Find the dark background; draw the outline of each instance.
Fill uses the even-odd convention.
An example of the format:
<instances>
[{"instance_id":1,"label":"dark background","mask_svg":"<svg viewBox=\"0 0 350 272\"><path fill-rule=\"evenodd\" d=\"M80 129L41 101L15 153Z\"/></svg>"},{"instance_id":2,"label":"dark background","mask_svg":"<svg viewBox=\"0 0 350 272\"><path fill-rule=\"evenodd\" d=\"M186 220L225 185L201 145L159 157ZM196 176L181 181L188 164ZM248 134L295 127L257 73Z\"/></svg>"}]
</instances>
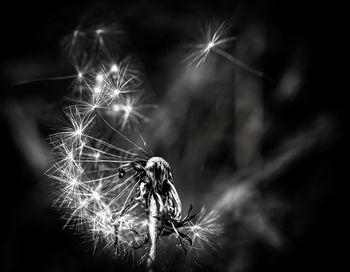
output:
<instances>
[{"instance_id":1,"label":"dark background","mask_svg":"<svg viewBox=\"0 0 350 272\"><path fill-rule=\"evenodd\" d=\"M340 68L332 63L339 54L337 28L332 4L306 4L301 1L215 1L208 3L180 1L86 1L71 3L48 1L44 3L11 4L1 11L2 29L0 114L2 151L1 206L1 271L108 271L142 269L121 260L115 260L106 253L92 255L92 245L68 229L62 230L61 213L50 207L52 194L50 182L42 175L49 159L47 147L44 140L59 121L59 110L65 103L61 98L68 93L69 81L53 81L16 85L19 81L75 73L62 49L62 38L72 32L86 14L92 14L96 22L117 19L125 28L131 49L142 63L151 97L165 115L153 114L154 121L145 133L153 150L160 154L168 154L167 158L173 166L177 179L182 180L184 201L199 206L207 199L212 206L227 188L231 188L230 180L260 179L269 180L251 189L254 195L247 207L241 208L244 215L233 217L235 207L222 209L225 232L219 248L203 260L201 268L189 265L195 271L330 271L339 270L346 261L345 238L346 233L345 190L340 189L347 177L345 124L347 113L344 87L339 86ZM263 28L267 46L261 57L251 63L276 79L277 83L259 81L261 102L265 113L266 127L259 143L259 157L274 167L258 168L254 161L245 162L240 166L231 140L239 128L232 124L237 117L230 109L235 106L227 102L234 86L239 83L239 79L232 80L225 74L235 68L222 61L216 65L218 77L225 83L209 82L211 89L223 89L222 95L207 96L200 91L185 95L171 91L180 64L174 62L184 49L181 45L192 39L198 26L208 19L221 20L234 23L234 34L245 34L251 25ZM269 234L245 231L246 224L257 210L273 224L273 239L260 239ZM279 94L281 78L295 64L303 79L295 95ZM188 106L183 117L175 115L179 108L177 99L184 99ZM151 133L163 123L170 124L156 135ZM191 139L198 139L201 144L197 152ZM212 135L215 130L220 137L214 142ZM283 155L292 155L286 164ZM177 271L176 263L168 269ZM236 174L244 172L249 178ZM193 89L208 88L199 85Z\"/></svg>"}]
</instances>

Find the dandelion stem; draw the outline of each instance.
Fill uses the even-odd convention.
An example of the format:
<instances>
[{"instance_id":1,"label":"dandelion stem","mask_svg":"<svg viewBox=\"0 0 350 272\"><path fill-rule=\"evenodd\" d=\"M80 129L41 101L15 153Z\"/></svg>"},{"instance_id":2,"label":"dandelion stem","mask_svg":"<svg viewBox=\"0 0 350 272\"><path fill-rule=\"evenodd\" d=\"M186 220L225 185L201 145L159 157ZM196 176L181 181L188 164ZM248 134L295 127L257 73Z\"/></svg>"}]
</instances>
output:
<instances>
[{"instance_id":1,"label":"dandelion stem","mask_svg":"<svg viewBox=\"0 0 350 272\"><path fill-rule=\"evenodd\" d=\"M149 240L150 246L148 255L147 260L147 271L150 272L155 272L155 266L156 250L157 230L158 211L154 194L151 194L150 198L149 209Z\"/></svg>"}]
</instances>

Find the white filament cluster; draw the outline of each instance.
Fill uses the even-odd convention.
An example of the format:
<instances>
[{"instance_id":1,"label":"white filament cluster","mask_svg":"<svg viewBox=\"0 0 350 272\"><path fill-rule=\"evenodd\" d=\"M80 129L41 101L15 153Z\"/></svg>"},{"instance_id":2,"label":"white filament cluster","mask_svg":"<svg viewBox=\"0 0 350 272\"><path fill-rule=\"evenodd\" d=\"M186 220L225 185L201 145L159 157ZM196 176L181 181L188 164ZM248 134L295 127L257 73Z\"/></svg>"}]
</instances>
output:
<instances>
[{"instance_id":1,"label":"white filament cluster","mask_svg":"<svg viewBox=\"0 0 350 272\"><path fill-rule=\"evenodd\" d=\"M139 233L142 217L137 214L121 214L122 209L133 195L137 185L131 174L131 168L126 166L140 156L136 153L125 150L94 136L94 122L104 120L90 114L83 117L77 107L69 107L65 113L71 122L71 127L61 132L52 135L51 140L53 147L58 159L47 173L51 178L59 181L59 187L57 205L67 210L67 224L72 223L90 231L92 238L97 242L101 237L106 242L106 246L111 246L118 237L120 247L126 248L138 244L133 231L138 228ZM122 179L120 176L118 170L124 164L126 173ZM118 225L118 230L114 229Z\"/></svg>"},{"instance_id":2,"label":"white filament cluster","mask_svg":"<svg viewBox=\"0 0 350 272\"><path fill-rule=\"evenodd\" d=\"M76 98L71 99L76 102L80 112L85 115L98 111L111 119L117 120L122 130L128 125L138 125L142 121L147 121L147 118L141 113L142 109L149 107L155 107L152 105L140 105L138 104L141 93L141 81L140 77L134 70L130 70L130 64L112 64L108 69L103 65L98 72L90 73L83 76L80 71L78 74L78 85L74 90L79 93L76 94Z\"/></svg>"}]
</instances>

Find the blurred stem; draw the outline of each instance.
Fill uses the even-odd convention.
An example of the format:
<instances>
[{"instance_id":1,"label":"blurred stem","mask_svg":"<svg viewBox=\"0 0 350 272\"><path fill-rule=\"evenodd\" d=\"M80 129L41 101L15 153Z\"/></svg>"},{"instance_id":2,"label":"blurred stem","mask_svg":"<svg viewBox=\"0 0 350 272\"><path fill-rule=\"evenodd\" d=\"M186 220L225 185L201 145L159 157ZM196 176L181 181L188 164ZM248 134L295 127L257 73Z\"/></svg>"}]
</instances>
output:
<instances>
[{"instance_id":1,"label":"blurred stem","mask_svg":"<svg viewBox=\"0 0 350 272\"><path fill-rule=\"evenodd\" d=\"M149 210L149 245L150 243L149 253L147 259L147 271L150 272L154 272L155 270L156 247L157 231L157 224L158 212L155 197L152 193L150 197Z\"/></svg>"}]
</instances>

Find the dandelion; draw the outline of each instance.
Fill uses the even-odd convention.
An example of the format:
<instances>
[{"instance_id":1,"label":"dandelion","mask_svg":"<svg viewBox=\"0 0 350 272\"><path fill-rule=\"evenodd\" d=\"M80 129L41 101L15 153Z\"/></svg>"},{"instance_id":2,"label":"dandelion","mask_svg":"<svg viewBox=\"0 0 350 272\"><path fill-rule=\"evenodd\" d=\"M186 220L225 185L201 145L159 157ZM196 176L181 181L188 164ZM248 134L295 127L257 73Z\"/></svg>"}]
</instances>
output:
<instances>
[{"instance_id":1,"label":"dandelion","mask_svg":"<svg viewBox=\"0 0 350 272\"><path fill-rule=\"evenodd\" d=\"M198 239L205 240L205 228L190 222L196 216L191 214L191 207L185 217L182 216L182 206L180 198L175 187L170 165L162 158L153 156L146 146L142 147L137 145L123 135L125 141L134 147L130 150L126 150L91 135L86 127L93 126L90 118L90 123L79 117L81 113L71 110L67 115L74 129L53 136L53 143L57 142L54 150L61 159L50 168L47 173L50 177L60 182L59 207L64 207L68 209L67 223L76 222L88 228L95 243L101 240L105 241L105 247L111 248L115 247L117 254L123 255L132 250L138 250L148 244L149 249L147 255L146 265L150 271L155 267L157 239L165 236L174 235L180 242L185 252L192 243ZM80 129L79 133L80 141L74 138L76 129ZM105 118L100 120L105 122Z\"/></svg>"},{"instance_id":2,"label":"dandelion","mask_svg":"<svg viewBox=\"0 0 350 272\"><path fill-rule=\"evenodd\" d=\"M125 256L129 254L140 255L145 262L148 270L153 271L156 263L158 239L172 236L179 241L185 253L203 248L202 243L210 243L210 237L214 236L216 215L209 213L205 216L202 210L198 216L191 213L192 205L184 217L181 199L177 192L169 163L162 158L154 155L141 136L144 145L138 145L119 130L138 125L149 119L141 112L146 108L154 108L154 105L140 105L140 99L142 83L138 72L127 62L115 62L109 59L107 65L90 66L96 61L84 59L86 66L77 70L77 80L73 86L73 95L69 100L75 104L64 110L68 122L67 126L49 138L57 159L47 171L47 175L58 182L59 188L55 205L66 210L66 226L74 226L89 234L96 247L102 243L104 247L113 250L118 256ZM99 28L93 33L75 30L70 45L74 47L78 46L78 39L84 33L84 37L95 34L101 39L106 35L112 33L106 28ZM78 52L74 58L74 62L81 56Z\"/></svg>"}]
</instances>

